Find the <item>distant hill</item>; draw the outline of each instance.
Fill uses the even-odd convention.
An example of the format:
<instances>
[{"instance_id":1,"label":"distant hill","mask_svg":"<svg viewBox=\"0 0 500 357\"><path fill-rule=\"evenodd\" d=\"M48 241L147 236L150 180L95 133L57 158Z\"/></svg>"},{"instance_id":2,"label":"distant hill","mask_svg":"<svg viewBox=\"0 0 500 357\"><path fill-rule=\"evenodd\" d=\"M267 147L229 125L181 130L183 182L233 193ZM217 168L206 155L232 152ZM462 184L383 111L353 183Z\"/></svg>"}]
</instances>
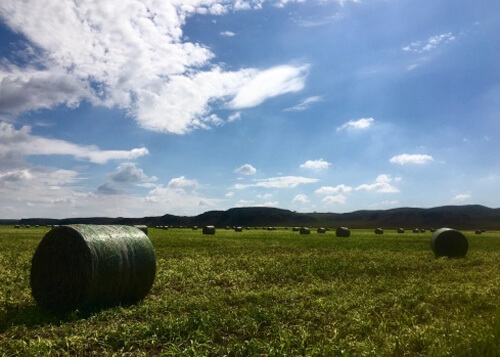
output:
<instances>
[{"instance_id":1,"label":"distant hill","mask_svg":"<svg viewBox=\"0 0 500 357\"><path fill-rule=\"evenodd\" d=\"M352 228L370 228L381 227L387 229L394 229L400 227L408 229L412 228L451 227L458 229L500 229L500 209L494 209L478 205L466 205L464 206L445 206L426 209L420 208L401 208L385 210L363 210L347 213L299 213L284 209L260 207L252 207L234 208L224 211L209 211L196 216L183 216L167 215L155 217L129 218L120 217L116 218L99 217L87 218L48 219L38 218L15 220L0 220L0 224L29 224L33 225L86 223L101 224L144 224L150 226L166 225L171 226L214 225L218 227L229 226L309 226L316 227L320 226L329 227L346 226Z\"/></svg>"}]
</instances>

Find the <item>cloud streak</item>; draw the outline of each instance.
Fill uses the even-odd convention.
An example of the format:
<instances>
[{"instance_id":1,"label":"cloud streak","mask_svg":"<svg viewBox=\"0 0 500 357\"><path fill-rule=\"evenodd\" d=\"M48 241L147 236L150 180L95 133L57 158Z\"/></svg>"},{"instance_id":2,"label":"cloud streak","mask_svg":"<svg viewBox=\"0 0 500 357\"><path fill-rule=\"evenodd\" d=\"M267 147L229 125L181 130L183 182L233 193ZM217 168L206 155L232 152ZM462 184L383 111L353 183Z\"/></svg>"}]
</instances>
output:
<instances>
[{"instance_id":1,"label":"cloud streak","mask_svg":"<svg viewBox=\"0 0 500 357\"><path fill-rule=\"evenodd\" d=\"M389 160L390 163L402 165L411 164L416 164L421 165L434 161L433 157L429 155L423 154L402 154L394 156Z\"/></svg>"},{"instance_id":2,"label":"cloud streak","mask_svg":"<svg viewBox=\"0 0 500 357\"><path fill-rule=\"evenodd\" d=\"M238 184L234 185L234 189L244 189L253 187L270 188L282 189L287 188L294 188L301 184L305 184L314 183L320 181L317 179L309 178L297 176L279 176L281 177L276 177L258 180L254 180L254 182L249 184Z\"/></svg>"}]
</instances>

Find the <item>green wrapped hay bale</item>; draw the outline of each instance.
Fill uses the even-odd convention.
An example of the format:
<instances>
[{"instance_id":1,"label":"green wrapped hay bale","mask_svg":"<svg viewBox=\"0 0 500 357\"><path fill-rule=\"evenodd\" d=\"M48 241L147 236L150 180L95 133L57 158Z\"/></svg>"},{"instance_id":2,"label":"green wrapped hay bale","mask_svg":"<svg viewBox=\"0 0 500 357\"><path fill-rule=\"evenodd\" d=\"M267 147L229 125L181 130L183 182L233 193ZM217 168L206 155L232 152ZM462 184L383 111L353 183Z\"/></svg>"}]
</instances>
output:
<instances>
[{"instance_id":1,"label":"green wrapped hay bale","mask_svg":"<svg viewBox=\"0 0 500 357\"><path fill-rule=\"evenodd\" d=\"M384 232L382 228L376 228L374 232L376 233L374 234L383 234Z\"/></svg>"},{"instance_id":2,"label":"green wrapped hay bale","mask_svg":"<svg viewBox=\"0 0 500 357\"><path fill-rule=\"evenodd\" d=\"M242 232L243 230L243 228L238 226L239 227L235 227L234 230L236 232Z\"/></svg>"},{"instance_id":3,"label":"green wrapped hay bale","mask_svg":"<svg viewBox=\"0 0 500 357\"><path fill-rule=\"evenodd\" d=\"M292 231L295 232L296 232L300 231L300 227L293 227Z\"/></svg>"},{"instance_id":4,"label":"green wrapped hay bale","mask_svg":"<svg viewBox=\"0 0 500 357\"><path fill-rule=\"evenodd\" d=\"M310 228L306 227L302 227L299 232L301 233L299 234L310 234Z\"/></svg>"},{"instance_id":5,"label":"green wrapped hay bale","mask_svg":"<svg viewBox=\"0 0 500 357\"><path fill-rule=\"evenodd\" d=\"M192 230L198 230L198 226L194 225L192 228Z\"/></svg>"},{"instance_id":6,"label":"green wrapped hay bale","mask_svg":"<svg viewBox=\"0 0 500 357\"><path fill-rule=\"evenodd\" d=\"M420 229L416 228L414 228L413 231L413 233L420 233Z\"/></svg>"},{"instance_id":7,"label":"green wrapped hay bale","mask_svg":"<svg viewBox=\"0 0 500 357\"><path fill-rule=\"evenodd\" d=\"M476 229L475 234L479 235L482 234L482 230L477 230Z\"/></svg>"},{"instance_id":8,"label":"green wrapped hay bale","mask_svg":"<svg viewBox=\"0 0 500 357\"><path fill-rule=\"evenodd\" d=\"M202 232L204 234L208 234L215 235L215 230L216 232L215 226L204 226Z\"/></svg>"},{"instance_id":9,"label":"green wrapped hay bale","mask_svg":"<svg viewBox=\"0 0 500 357\"><path fill-rule=\"evenodd\" d=\"M54 311L72 310L78 308L90 308L135 303L143 299L152 287L156 271L156 261L154 249L148 237L138 228L131 226L109 225L88 225L78 224L54 228L45 235L35 252L32 261L30 281L33 296L39 306Z\"/></svg>"},{"instance_id":10,"label":"green wrapped hay bale","mask_svg":"<svg viewBox=\"0 0 500 357\"><path fill-rule=\"evenodd\" d=\"M402 234L405 233L405 229L403 228L399 228L397 231L398 234Z\"/></svg>"},{"instance_id":11,"label":"green wrapped hay bale","mask_svg":"<svg viewBox=\"0 0 500 357\"><path fill-rule=\"evenodd\" d=\"M321 234L325 234L326 232L326 228L322 227L320 227L317 229L317 233Z\"/></svg>"},{"instance_id":12,"label":"green wrapped hay bale","mask_svg":"<svg viewBox=\"0 0 500 357\"><path fill-rule=\"evenodd\" d=\"M468 242L465 236L460 232L456 230L448 228L440 228L435 231L432 236L430 241L431 247L436 256L460 257L464 257L468 250Z\"/></svg>"},{"instance_id":13,"label":"green wrapped hay bale","mask_svg":"<svg viewBox=\"0 0 500 357\"><path fill-rule=\"evenodd\" d=\"M339 237L350 237L350 232L349 228L345 227L338 227L336 230L336 236Z\"/></svg>"}]
</instances>

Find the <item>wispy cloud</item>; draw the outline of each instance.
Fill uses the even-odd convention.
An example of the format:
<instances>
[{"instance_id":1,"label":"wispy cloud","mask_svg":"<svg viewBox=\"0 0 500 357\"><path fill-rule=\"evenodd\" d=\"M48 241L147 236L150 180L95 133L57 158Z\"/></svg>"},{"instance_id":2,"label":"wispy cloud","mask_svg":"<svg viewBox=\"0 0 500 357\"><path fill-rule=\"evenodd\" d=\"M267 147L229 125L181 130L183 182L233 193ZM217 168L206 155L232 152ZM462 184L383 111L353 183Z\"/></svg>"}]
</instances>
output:
<instances>
[{"instance_id":1,"label":"wispy cloud","mask_svg":"<svg viewBox=\"0 0 500 357\"><path fill-rule=\"evenodd\" d=\"M392 157L389 161L390 163L399 164L399 165L414 164L425 164L434 160L432 156L424 154L402 154Z\"/></svg>"},{"instance_id":2,"label":"wispy cloud","mask_svg":"<svg viewBox=\"0 0 500 357\"><path fill-rule=\"evenodd\" d=\"M344 185L345 184L339 184L341 185L333 186L325 186L318 188L320 189L315 190L315 193L320 194L328 195L341 194L348 193L352 191L352 187Z\"/></svg>"},{"instance_id":3,"label":"wispy cloud","mask_svg":"<svg viewBox=\"0 0 500 357\"><path fill-rule=\"evenodd\" d=\"M219 33L221 36L228 37L234 37L236 34L234 32L228 31L224 31Z\"/></svg>"},{"instance_id":4,"label":"wispy cloud","mask_svg":"<svg viewBox=\"0 0 500 357\"><path fill-rule=\"evenodd\" d=\"M248 164L245 164L240 167L234 170L234 174L235 173L243 175L253 175L255 174L257 170L252 165Z\"/></svg>"},{"instance_id":5,"label":"wispy cloud","mask_svg":"<svg viewBox=\"0 0 500 357\"><path fill-rule=\"evenodd\" d=\"M471 194L467 193L462 193L464 194L459 194L454 197L453 196L453 201L457 202L461 202L469 200L472 197Z\"/></svg>"},{"instance_id":6,"label":"wispy cloud","mask_svg":"<svg viewBox=\"0 0 500 357\"><path fill-rule=\"evenodd\" d=\"M438 47L439 45L455 40L456 37L450 32L441 34L429 37L426 41L417 41L413 42L408 45L403 47L402 50L406 52L410 52L423 53L431 51Z\"/></svg>"},{"instance_id":7,"label":"wispy cloud","mask_svg":"<svg viewBox=\"0 0 500 357\"><path fill-rule=\"evenodd\" d=\"M360 118L362 119L355 120L351 120L338 127L337 127L336 131L338 132L344 130L361 130L366 129L370 127L374 124L374 119L372 118Z\"/></svg>"},{"instance_id":8,"label":"wispy cloud","mask_svg":"<svg viewBox=\"0 0 500 357\"><path fill-rule=\"evenodd\" d=\"M307 195L303 194L298 194L292 199L292 203L306 203L310 202L310 200Z\"/></svg>"},{"instance_id":9,"label":"wispy cloud","mask_svg":"<svg viewBox=\"0 0 500 357\"><path fill-rule=\"evenodd\" d=\"M362 184L355 188L356 191L373 191L377 193L398 193L399 189L390 183L393 182L393 178L389 175L385 174L380 174L376 179L374 183L370 184Z\"/></svg>"},{"instance_id":10,"label":"wispy cloud","mask_svg":"<svg viewBox=\"0 0 500 357\"><path fill-rule=\"evenodd\" d=\"M31 128L25 125L18 130L11 124L0 122L0 152L5 154L9 152L15 152L24 155L70 155L79 160L89 161L93 163L104 164L112 160L132 160L148 154L148 149L144 147L140 148L135 148L129 151L123 150L102 150L94 146L81 146L62 140L45 138L31 134Z\"/></svg>"},{"instance_id":11,"label":"wispy cloud","mask_svg":"<svg viewBox=\"0 0 500 357\"><path fill-rule=\"evenodd\" d=\"M183 176L179 176L181 177L171 179L168 184L167 188L181 191L185 192L186 191L192 191L197 189L201 186L200 185L197 180L193 179L187 179Z\"/></svg>"},{"instance_id":12,"label":"wispy cloud","mask_svg":"<svg viewBox=\"0 0 500 357\"><path fill-rule=\"evenodd\" d=\"M304 163L300 165L300 168L316 171L321 171L326 169L330 166L333 165L321 158L317 160L308 160Z\"/></svg>"},{"instance_id":13,"label":"wispy cloud","mask_svg":"<svg viewBox=\"0 0 500 357\"><path fill-rule=\"evenodd\" d=\"M322 101L324 99L320 96L312 96L302 100L300 103L292 107L283 110L289 112L294 111L303 111L307 109L314 103Z\"/></svg>"},{"instance_id":14,"label":"wispy cloud","mask_svg":"<svg viewBox=\"0 0 500 357\"><path fill-rule=\"evenodd\" d=\"M234 185L234 189L244 189L253 187L272 188L282 189L283 188L292 188L296 187L301 184L305 184L314 183L319 181L318 179L302 177L298 176L280 176L266 179L256 180L252 183L248 184L238 184Z\"/></svg>"},{"instance_id":15,"label":"wispy cloud","mask_svg":"<svg viewBox=\"0 0 500 357\"><path fill-rule=\"evenodd\" d=\"M305 79L307 75L309 67L308 65L303 65L298 67L286 65L276 67L260 72L255 75L238 89L236 94L232 100L228 105L229 108L236 109L255 107L270 98L286 93L293 92L297 92L303 89L305 84Z\"/></svg>"},{"instance_id":16,"label":"wispy cloud","mask_svg":"<svg viewBox=\"0 0 500 357\"><path fill-rule=\"evenodd\" d=\"M322 201L323 203L328 205L343 204L346 202L347 198L345 195L339 194L338 195L332 196L330 195L323 198Z\"/></svg>"}]
</instances>

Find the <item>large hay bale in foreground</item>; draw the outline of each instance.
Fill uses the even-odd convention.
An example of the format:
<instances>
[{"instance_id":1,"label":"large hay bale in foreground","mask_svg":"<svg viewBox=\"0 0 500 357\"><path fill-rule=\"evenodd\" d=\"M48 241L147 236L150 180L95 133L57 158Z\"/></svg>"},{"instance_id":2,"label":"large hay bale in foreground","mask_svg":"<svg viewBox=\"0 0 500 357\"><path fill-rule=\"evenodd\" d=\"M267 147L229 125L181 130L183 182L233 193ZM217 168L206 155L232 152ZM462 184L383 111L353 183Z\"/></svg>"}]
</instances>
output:
<instances>
[{"instance_id":1,"label":"large hay bale in foreground","mask_svg":"<svg viewBox=\"0 0 500 357\"><path fill-rule=\"evenodd\" d=\"M350 232L349 228L345 227L338 227L336 230L336 236L339 237L350 237Z\"/></svg>"},{"instance_id":2,"label":"large hay bale in foreground","mask_svg":"<svg viewBox=\"0 0 500 357\"><path fill-rule=\"evenodd\" d=\"M299 232L301 233L299 234L310 234L310 228L306 227L301 227Z\"/></svg>"},{"instance_id":3,"label":"large hay bale in foreground","mask_svg":"<svg viewBox=\"0 0 500 357\"><path fill-rule=\"evenodd\" d=\"M448 228L440 228L434 232L432 236L430 241L431 247L436 256L460 257L464 257L468 250L468 242L465 236L460 232L456 230Z\"/></svg>"},{"instance_id":4,"label":"large hay bale in foreground","mask_svg":"<svg viewBox=\"0 0 500 357\"><path fill-rule=\"evenodd\" d=\"M134 303L143 299L151 289L156 274L156 262L154 249L148 237L138 228L131 226L107 225L77 225L55 227L45 235L35 252L32 261L30 281L33 296L39 306L54 311L64 311L82 307L89 308Z\"/></svg>"},{"instance_id":5,"label":"large hay bale in foreground","mask_svg":"<svg viewBox=\"0 0 500 357\"><path fill-rule=\"evenodd\" d=\"M376 233L374 234L383 234L384 232L382 228L376 228L374 232Z\"/></svg>"},{"instance_id":6,"label":"large hay bale in foreground","mask_svg":"<svg viewBox=\"0 0 500 357\"><path fill-rule=\"evenodd\" d=\"M215 227L216 226L204 226L202 232L204 234L209 234L214 235L216 230Z\"/></svg>"}]
</instances>

